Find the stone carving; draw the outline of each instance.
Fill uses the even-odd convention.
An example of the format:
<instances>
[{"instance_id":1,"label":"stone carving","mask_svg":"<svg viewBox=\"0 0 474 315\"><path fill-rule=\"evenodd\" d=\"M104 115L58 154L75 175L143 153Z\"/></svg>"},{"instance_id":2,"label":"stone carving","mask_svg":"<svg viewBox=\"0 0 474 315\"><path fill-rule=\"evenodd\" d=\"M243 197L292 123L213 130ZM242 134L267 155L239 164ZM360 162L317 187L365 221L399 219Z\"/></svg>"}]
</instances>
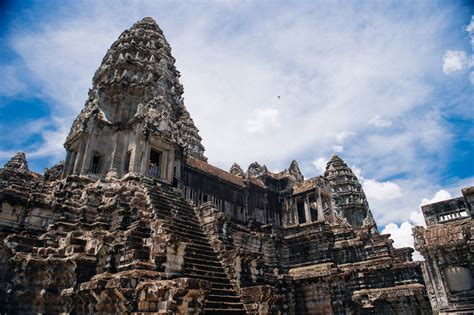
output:
<instances>
[{"instance_id":1,"label":"stone carving","mask_svg":"<svg viewBox=\"0 0 474 315\"><path fill-rule=\"evenodd\" d=\"M232 175L238 176L244 178L245 174L243 170L240 166L239 164L235 163L234 162L229 171Z\"/></svg>"},{"instance_id":2,"label":"stone carving","mask_svg":"<svg viewBox=\"0 0 474 315\"><path fill-rule=\"evenodd\" d=\"M268 172L267 168L264 164L263 166L258 163L259 162L255 162L251 164L250 164L248 168L247 173L249 176L253 176L258 177L263 175Z\"/></svg>"}]
</instances>

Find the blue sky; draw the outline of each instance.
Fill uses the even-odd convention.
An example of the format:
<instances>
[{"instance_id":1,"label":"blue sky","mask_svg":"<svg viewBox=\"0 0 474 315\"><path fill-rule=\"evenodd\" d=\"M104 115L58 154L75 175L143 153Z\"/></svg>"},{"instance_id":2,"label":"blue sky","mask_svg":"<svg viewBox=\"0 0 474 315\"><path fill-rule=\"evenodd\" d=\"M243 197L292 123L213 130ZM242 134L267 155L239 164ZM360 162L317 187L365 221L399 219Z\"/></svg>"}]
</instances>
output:
<instances>
[{"instance_id":1,"label":"blue sky","mask_svg":"<svg viewBox=\"0 0 474 315\"><path fill-rule=\"evenodd\" d=\"M419 206L423 200L437 200L460 194L459 188L474 184L474 60L473 56L474 24L470 22L474 12L469 2L423 1L292 1L288 2L190 1L173 2L137 1L4 1L0 6L0 138L0 165L17 151L25 151L32 169L38 172L64 158L63 142L73 119L83 107L93 75L106 51L121 32L145 16L151 16L159 23L172 47L185 91L185 103L200 130L210 163L228 169L234 160L245 167L255 160L266 164L270 170L283 170L296 158L306 178L318 175L332 154L337 153L359 174L378 224L394 235L400 234L398 244L407 244L408 225L420 224Z\"/></svg>"}]
</instances>

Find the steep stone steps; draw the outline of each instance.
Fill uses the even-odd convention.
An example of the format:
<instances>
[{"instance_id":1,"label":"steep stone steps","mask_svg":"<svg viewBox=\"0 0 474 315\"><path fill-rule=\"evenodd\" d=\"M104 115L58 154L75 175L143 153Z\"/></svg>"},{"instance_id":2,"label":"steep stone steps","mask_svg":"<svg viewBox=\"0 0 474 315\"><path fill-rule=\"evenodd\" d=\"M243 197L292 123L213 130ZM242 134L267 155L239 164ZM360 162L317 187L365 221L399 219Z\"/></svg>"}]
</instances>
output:
<instances>
[{"instance_id":1,"label":"steep stone steps","mask_svg":"<svg viewBox=\"0 0 474 315\"><path fill-rule=\"evenodd\" d=\"M146 189L156 218L164 221L163 229L181 239L187 243L184 253L184 262L181 276L196 278L209 281L213 288L204 304L204 314L245 314L241 298L234 290L218 256L212 248L206 235L202 230L198 219L191 205L182 195L169 185L147 178L140 181Z\"/></svg>"}]
</instances>

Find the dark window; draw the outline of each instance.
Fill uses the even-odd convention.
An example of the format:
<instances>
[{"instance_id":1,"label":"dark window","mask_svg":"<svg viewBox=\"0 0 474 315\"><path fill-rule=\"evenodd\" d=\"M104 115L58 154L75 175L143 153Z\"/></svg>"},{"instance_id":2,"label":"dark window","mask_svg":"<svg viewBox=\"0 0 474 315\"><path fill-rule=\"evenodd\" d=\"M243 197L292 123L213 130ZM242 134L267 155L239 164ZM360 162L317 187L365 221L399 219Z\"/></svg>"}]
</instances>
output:
<instances>
[{"instance_id":1,"label":"dark window","mask_svg":"<svg viewBox=\"0 0 474 315\"><path fill-rule=\"evenodd\" d=\"M313 207L310 207L311 219L314 223L315 220L316 222L318 218L317 209Z\"/></svg>"},{"instance_id":2,"label":"dark window","mask_svg":"<svg viewBox=\"0 0 474 315\"><path fill-rule=\"evenodd\" d=\"M298 201L297 203L297 207L299 223L301 224L306 222L304 206L304 202L302 201Z\"/></svg>"},{"instance_id":3,"label":"dark window","mask_svg":"<svg viewBox=\"0 0 474 315\"><path fill-rule=\"evenodd\" d=\"M132 151L128 151L125 158L125 162L124 167L125 165L124 169L125 173L128 173L130 170L131 155Z\"/></svg>"},{"instance_id":4,"label":"dark window","mask_svg":"<svg viewBox=\"0 0 474 315\"><path fill-rule=\"evenodd\" d=\"M92 158L92 159L90 167L90 173L97 174L99 174L100 170L100 168L101 156L96 152Z\"/></svg>"},{"instance_id":5,"label":"dark window","mask_svg":"<svg viewBox=\"0 0 474 315\"><path fill-rule=\"evenodd\" d=\"M148 171L148 175L152 177L160 178L160 169L161 157L161 153L152 149L150 153L150 157Z\"/></svg>"}]
</instances>

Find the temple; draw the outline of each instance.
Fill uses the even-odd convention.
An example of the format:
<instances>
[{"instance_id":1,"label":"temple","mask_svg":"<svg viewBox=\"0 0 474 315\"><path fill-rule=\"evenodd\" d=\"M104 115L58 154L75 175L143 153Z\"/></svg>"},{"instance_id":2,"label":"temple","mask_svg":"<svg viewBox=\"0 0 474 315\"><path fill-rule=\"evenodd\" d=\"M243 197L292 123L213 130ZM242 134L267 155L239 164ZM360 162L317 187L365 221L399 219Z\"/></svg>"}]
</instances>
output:
<instances>
[{"instance_id":1,"label":"temple","mask_svg":"<svg viewBox=\"0 0 474 315\"><path fill-rule=\"evenodd\" d=\"M340 157L335 156L328 162L325 173L305 180L295 160L282 172L270 172L265 165L254 162L245 171L235 162L228 172L208 163L198 130L184 104L183 90L169 45L154 19L144 18L122 33L106 54L94 77L85 106L74 122L65 143L67 153L65 162L46 170L42 175L30 171L24 153L17 153L0 172L0 313L155 314L431 314L432 310L420 263L412 260L412 248L395 249L388 235L379 234L363 189L356 175Z\"/></svg>"},{"instance_id":2,"label":"temple","mask_svg":"<svg viewBox=\"0 0 474 315\"><path fill-rule=\"evenodd\" d=\"M471 314L474 310L474 244L472 240L474 228L474 220L472 216L474 208L474 186L463 188L461 197L422 206L422 210L427 227L414 227L415 247L426 258L422 264L422 268L433 311L437 313L456 314Z\"/></svg>"}]
</instances>

